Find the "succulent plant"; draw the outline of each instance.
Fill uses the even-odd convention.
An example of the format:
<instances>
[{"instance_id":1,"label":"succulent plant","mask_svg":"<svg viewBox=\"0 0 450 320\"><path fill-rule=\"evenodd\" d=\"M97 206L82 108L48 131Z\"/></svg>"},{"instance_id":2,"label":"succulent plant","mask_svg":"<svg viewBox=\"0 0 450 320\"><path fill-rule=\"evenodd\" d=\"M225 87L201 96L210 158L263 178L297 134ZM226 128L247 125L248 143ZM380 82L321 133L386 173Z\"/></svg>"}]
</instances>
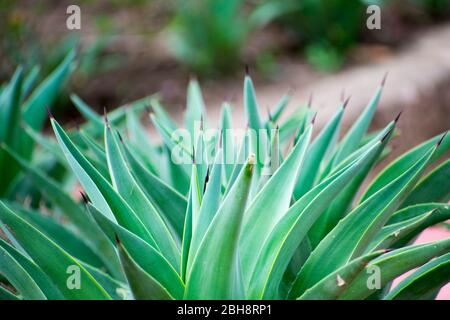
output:
<instances>
[{"instance_id":1,"label":"succulent plant","mask_svg":"<svg viewBox=\"0 0 450 320\"><path fill-rule=\"evenodd\" d=\"M246 76L244 82L244 103L248 126L240 140L234 138L230 105L224 103L218 130L211 130L208 124L203 100L198 83L194 80L189 84L184 129L180 129L154 96L101 116L75 95L72 100L88 121L78 131L64 130L53 117L51 123L57 141L47 138L44 145L47 152L71 169L79 184L83 201L77 199L73 191L52 178L8 146L2 148L41 191L45 203L38 209L7 200L0 201L0 220L9 234L0 243L0 298L23 299L362 299L433 299L441 287L449 281L450 238L425 244L412 244L420 232L426 228L449 219L450 162L448 158L430 171L426 171L450 150L450 137L441 134L412 149L390 163L368 183L364 183L375 165L389 153L388 143L394 134L398 117L378 132L367 133L384 85L377 89L373 98L343 138L339 139L340 126L347 102L342 102L329 122L313 137L315 115L309 105L300 106L294 113L282 120L289 98L285 95L265 119L260 115L251 78ZM151 107L150 119L161 138L161 142L154 141L140 121L142 107L149 103ZM416 267L420 267L392 290L391 285L395 278Z\"/></svg>"},{"instance_id":2,"label":"succulent plant","mask_svg":"<svg viewBox=\"0 0 450 320\"><path fill-rule=\"evenodd\" d=\"M33 156L34 142L30 135L36 136L46 123L46 107L51 108L62 86L70 75L73 68L73 61L75 57L75 51L71 50L60 64L41 82L36 85L39 75L39 67L34 67L26 76L22 66L18 67L9 82L0 87L0 142L7 145L27 160L31 160ZM0 175L0 196L9 197L21 192L29 195L33 192L27 187L25 182L19 176L19 168L13 164L7 154L0 150L0 168L2 168ZM41 157L37 156L35 160L40 163L40 167L47 172L55 174L55 164ZM9 170L3 170L6 166Z\"/></svg>"}]
</instances>

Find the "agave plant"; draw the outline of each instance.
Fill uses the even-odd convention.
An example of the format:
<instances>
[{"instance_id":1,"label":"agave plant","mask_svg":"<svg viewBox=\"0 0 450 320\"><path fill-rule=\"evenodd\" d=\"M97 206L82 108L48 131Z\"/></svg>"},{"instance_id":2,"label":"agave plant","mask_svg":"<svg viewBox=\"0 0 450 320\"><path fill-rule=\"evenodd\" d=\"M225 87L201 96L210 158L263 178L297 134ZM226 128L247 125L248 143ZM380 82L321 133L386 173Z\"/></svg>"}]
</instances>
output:
<instances>
[{"instance_id":1,"label":"agave plant","mask_svg":"<svg viewBox=\"0 0 450 320\"><path fill-rule=\"evenodd\" d=\"M0 297L14 299L362 299L432 299L449 280L450 238L426 244L412 244L419 233L428 227L449 219L450 162L448 158L427 172L450 148L450 137L441 134L412 149L389 164L373 180L363 184L373 168L389 151L387 145L394 134L398 117L378 132L367 133L384 85L379 86L373 98L343 138L339 140L339 130L347 102L341 103L332 119L313 138L314 114L309 105L301 106L283 121L281 117L290 97L284 96L264 121L260 115L251 78L246 76L244 82L244 104L249 126L239 142L227 133L233 128L230 105L224 103L218 132L209 129L199 84L194 80L188 86L185 130L180 130L154 96L148 99L152 107L149 116L163 142L152 142L146 128L139 122L142 108L124 107L108 114L103 118L77 97L72 99L89 121L78 131L65 131L53 117L51 123L57 141L47 138L47 150L70 167L80 186L83 200L79 200L56 181L6 145L2 147L41 191L46 203L38 211L18 202L0 201L0 219L9 233L0 243ZM392 289L392 280L416 267L420 267Z\"/></svg>"},{"instance_id":2,"label":"agave plant","mask_svg":"<svg viewBox=\"0 0 450 320\"><path fill-rule=\"evenodd\" d=\"M38 84L40 69L37 65L26 75L23 67L19 66L9 82L0 87L0 142L6 145L24 158L30 161L52 176L58 179L64 175L61 169L51 156L47 154L34 152L35 139L43 139L39 133L43 128L47 119L47 113L46 108L51 108L59 94L62 87L71 74L74 65L75 51L71 49L60 64L42 81ZM3 150L0 150L0 165L2 169L0 175L0 196L9 198L26 197L36 200L35 191L20 175L20 169Z\"/></svg>"}]
</instances>

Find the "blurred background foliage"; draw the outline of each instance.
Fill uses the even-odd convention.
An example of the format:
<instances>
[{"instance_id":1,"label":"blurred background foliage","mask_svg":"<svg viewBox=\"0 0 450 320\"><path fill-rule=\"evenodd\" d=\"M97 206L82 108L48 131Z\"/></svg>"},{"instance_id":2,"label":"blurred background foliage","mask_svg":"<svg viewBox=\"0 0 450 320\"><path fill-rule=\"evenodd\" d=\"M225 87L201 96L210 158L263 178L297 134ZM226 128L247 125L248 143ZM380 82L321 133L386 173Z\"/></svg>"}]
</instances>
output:
<instances>
[{"instance_id":1,"label":"blurred background foliage","mask_svg":"<svg viewBox=\"0 0 450 320\"><path fill-rule=\"evenodd\" d=\"M169 53L185 68L195 73L220 75L231 72L245 63L253 62L264 70L264 63L273 64L273 56L283 51L303 54L308 62L320 70L331 71L339 69L345 62L347 52L359 42L395 42L399 39L385 39L396 35L368 33L365 22L368 16L366 9L369 4L379 5L383 11L383 25L421 25L450 18L450 0L231 0L149 0L129 0L121 1L83 0L76 3L81 6L83 15L87 10L89 17L89 44L84 47L79 69L80 76L87 77L116 66L118 61L102 55L114 35L139 34L163 38ZM0 22L2 61L0 76L4 80L11 74L12 66L22 64L25 68L39 64L43 75L53 69L70 48L79 45L81 33L63 31L65 25L55 26L56 40L54 35L38 36L40 20L50 18L49 13L59 8L59 18L65 14L65 0L55 6L55 1L27 1L3 0L0 4L1 18ZM288 39L286 47L277 50L256 46L257 52L249 55L249 47L255 46L255 39L275 28L281 39ZM135 21L142 30L135 30L130 22L120 30L120 16L109 14L124 10L147 12L154 11L160 16L149 15L151 29L145 21ZM265 68L271 72L274 68Z\"/></svg>"},{"instance_id":2,"label":"blurred background foliage","mask_svg":"<svg viewBox=\"0 0 450 320\"><path fill-rule=\"evenodd\" d=\"M170 79L185 78L187 74L195 74L201 77L222 79L241 71L244 65L249 64L256 77L275 79L280 69L280 61L287 60L304 61L319 72L334 72L362 59L357 48L369 46L382 46L384 52L402 45L415 30L422 29L450 18L450 0L223 0L97 0L65 1L1 0L0 5L0 81L4 82L11 77L17 65L22 65L26 73L35 66L38 80L44 79L73 47L78 49L78 67L63 91L91 90L95 98L94 105L107 105L115 103L118 96L126 99L135 98L123 94L135 90L123 84L123 88L117 88L117 81L134 77L133 86L147 92L157 84L157 90L178 95ZM82 19L82 31L71 31L66 29L66 6L76 3L81 7ZM382 9L382 30L369 31L366 27L367 7L371 4L378 4ZM57 97L56 104L65 105L67 94ZM142 72L148 76L141 79ZM121 73L110 73L120 69Z\"/></svg>"}]
</instances>

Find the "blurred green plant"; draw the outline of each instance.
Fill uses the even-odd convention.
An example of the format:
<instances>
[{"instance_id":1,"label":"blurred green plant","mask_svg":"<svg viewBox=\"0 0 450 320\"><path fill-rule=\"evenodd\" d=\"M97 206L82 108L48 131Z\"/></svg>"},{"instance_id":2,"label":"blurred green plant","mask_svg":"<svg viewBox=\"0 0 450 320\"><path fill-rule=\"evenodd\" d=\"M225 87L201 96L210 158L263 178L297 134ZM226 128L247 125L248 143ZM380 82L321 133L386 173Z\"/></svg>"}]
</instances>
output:
<instances>
[{"instance_id":1,"label":"blurred green plant","mask_svg":"<svg viewBox=\"0 0 450 320\"><path fill-rule=\"evenodd\" d=\"M77 131L64 130L53 117L51 123L56 140L48 137L51 152L69 167L81 186L84 205L69 194L62 185L36 168L7 146L2 148L30 177L53 208L30 209L21 202L0 200L0 221L7 231L0 243L0 299L322 299L433 299L449 278L450 238L423 244L411 244L425 228L449 219L450 163L448 159L427 174L427 168L450 151L450 135L440 134L401 155L371 180L366 189L363 184L373 168L386 155L386 148L395 131L399 116L375 133L367 133L376 110L384 85L379 86L371 100L343 138L339 139L346 103L341 103L323 128L313 137L315 112L305 104L281 121L289 99L288 95L264 118L260 113L252 80L247 75L244 80L244 107L249 126L239 145L228 133L234 128L229 104L223 104L220 120L220 130L209 132L206 110L199 85L194 79L189 83L184 131L189 133L188 139L179 139L180 129L159 103L157 97L151 96L101 116L78 97L72 95L72 100L88 121ZM152 143L139 119L141 112L149 103L152 107L151 120L162 139L162 143ZM391 283L396 277L420 267L391 291ZM80 286L75 290L67 284L72 275L78 275ZM367 285L378 274L379 285ZM185 161L175 161L177 156L184 157Z\"/></svg>"},{"instance_id":2,"label":"blurred green plant","mask_svg":"<svg viewBox=\"0 0 450 320\"><path fill-rule=\"evenodd\" d=\"M11 73L11 69L15 66L20 65L26 70L31 70L34 66L39 65L40 69L39 79L42 79L54 70L67 53L73 48L82 48L81 42L80 33L74 32L62 33L56 41L47 40L38 34L34 24L29 21L33 15L45 15L48 10L48 3L44 2L23 6L15 1L5 0L0 5L1 16L0 23L0 34L1 38L0 45L0 56L3 60L0 70L0 78L4 79ZM117 66L118 62L116 55L104 55L105 48L112 42L107 33L98 28L98 34L93 41L87 44L83 44L83 48L78 53L78 66L75 77L79 83L93 75L101 73Z\"/></svg>"},{"instance_id":3,"label":"blurred green plant","mask_svg":"<svg viewBox=\"0 0 450 320\"><path fill-rule=\"evenodd\" d=\"M331 71L338 69L344 61L344 54L355 44L365 24L367 4L380 4L380 1L357 0L353 1L343 0L308 0L296 1L266 0L252 14L251 19L255 25L264 25L273 21L277 21L288 28L295 35L299 46L304 47L306 56L310 63L322 70Z\"/></svg>"},{"instance_id":4,"label":"blurred green plant","mask_svg":"<svg viewBox=\"0 0 450 320\"><path fill-rule=\"evenodd\" d=\"M296 37L297 46L303 50L308 61L314 66L323 71L333 71L339 69L345 61L346 53L361 39L363 35L367 35L365 22L368 16L366 10L369 5L377 5L381 7L383 20L383 10L389 10L390 14L397 16L400 20L404 14L409 15L411 19L416 20L424 17L433 20L450 16L450 0L410 0L406 1L362 0L349 1L345 0L295 0L291 1L275 0L264 0L252 13L250 19L252 25L262 26L275 21L284 27Z\"/></svg>"},{"instance_id":5,"label":"blurred green plant","mask_svg":"<svg viewBox=\"0 0 450 320\"><path fill-rule=\"evenodd\" d=\"M0 91L0 143L10 148L26 159L32 161L34 154L34 145L33 132L36 137L43 128L47 118L47 110L53 107L58 96L74 69L75 50L70 50L60 64L42 81L37 83L39 67L34 67L26 75L23 67L18 67L10 81L2 85ZM29 195L34 193L23 187L24 181L20 175L19 167L11 162L11 158L0 148L0 190L0 195L8 197L15 196L20 193ZM54 170L54 163L41 158L36 161L48 171ZM20 184L22 192L17 191Z\"/></svg>"},{"instance_id":6,"label":"blurred green plant","mask_svg":"<svg viewBox=\"0 0 450 320\"><path fill-rule=\"evenodd\" d=\"M228 72L237 66L241 58L242 49L250 28L245 16L244 0L193 0L189 1L177 0L174 3L174 16L169 29L169 48L177 59L197 73L214 73L218 74Z\"/></svg>"}]
</instances>

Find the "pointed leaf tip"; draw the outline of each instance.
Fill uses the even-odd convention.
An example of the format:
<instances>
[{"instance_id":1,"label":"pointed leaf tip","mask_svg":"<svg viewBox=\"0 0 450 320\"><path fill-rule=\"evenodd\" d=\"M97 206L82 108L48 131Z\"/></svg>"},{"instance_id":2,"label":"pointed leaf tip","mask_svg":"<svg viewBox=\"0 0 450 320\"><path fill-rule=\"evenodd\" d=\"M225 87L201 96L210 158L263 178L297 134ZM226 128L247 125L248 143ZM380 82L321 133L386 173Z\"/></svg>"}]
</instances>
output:
<instances>
[{"instance_id":1,"label":"pointed leaf tip","mask_svg":"<svg viewBox=\"0 0 450 320\"><path fill-rule=\"evenodd\" d=\"M204 183L203 194L206 192L207 185L209 181L210 177L210 169L208 166L207 171Z\"/></svg>"},{"instance_id":2,"label":"pointed leaf tip","mask_svg":"<svg viewBox=\"0 0 450 320\"><path fill-rule=\"evenodd\" d=\"M307 108L308 108L310 109L312 105L313 97L313 93L311 92L309 96L308 102L307 104Z\"/></svg>"},{"instance_id":3,"label":"pointed leaf tip","mask_svg":"<svg viewBox=\"0 0 450 320\"><path fill-rule=\"evenodd\" d=\"M318 113L317 111L312 118L311 120L311 124L314 124Z\"/></svg>"},{"instance_id":4,"label":"pointed leaf tip","mask_svg":"<svg viewBox=\"0 0 450 320\"><path fill-rule=\"evenodd\" d=\"M118 246L121 246L121 241L117 233L114 233L115 241Z\"/></svg>"},{"instance_id":5,"label":"pointed leaf tip","mask_svg":"<svg viewBox=\"0 0 450 320\"><path fill-rule=\"evenodd\" d=\"M437 147L439 147L446 136L448 132L447 130L442 136L438 142L437 145Z\"/></svg>"},{"instance_id":6,"label":"pointed leaf tip","mask_svg":"<svg viewBox=\"0 0 450 320\"><path fill-rule=\"evenodd\" d=\"M109 121L107 115L107 110L105 106L104 107L103 109L104 113L104 118L105 124L109 130L110 126Z\"/></svg>"},{"instance_id":7,"label":"pointed leaf tip","mask_svg":"<svg viewBox=\"0 0 450 320\"><path fill-rule=\"evenodd\" d=\"M390 135L394 129L395 128L391 128L381 139L380 141L383 143Z\"/></svg>"},{"instance_id":8,"label":"pointed leaf tip","mask_svg":"<svg viewBox=\"0 0 450 320\"><path fill-rule=\"evenodd\" d=\"M124 143L124 141L122 136L118 130L116 131L119 138L119 140L123 145Z\"/></svg>"},{"instance_id":9,"label":"pointed leaf tip","mask_svg":"<svg viewBox=\"0 0 450 320\"><path fill-rule=\"evenodd\" d=\"M351 96L352 95L348 96L346 100L345 100L343 104L343 108L344 110L347 106L350 100Z\"/></svg>"},{"instance_id":10,"label":"pointed leaf tip","mask_svg":"<svg viewBox=\"0 0 450 320\"><path fill-rule=\"evenodd\" d=\"M90 202L90 201L87 195L82 191L80 191L80 196L81 194L84 203L87 204Z\"/></svg>"},{"instance_id":11,"label":"pointed leaf tip","mask_svg":"<svg viewBox=\"0 0 450 320\"><path fill-rule=\"evenodd\" d=\"M273 121L274 123L273 118L270 111L269 107L266 107L267 114L269 121L273 123Z\"/></svg>"},{"instance_id":12,"label":"pointed leaf tip","mask_svg":"<svg viewBox=\"0 0 450 320\"><path fill-rule=\"evenodd\" d=\"M49 107L47 105L46 107L47 113L50 119L54 119L54 116L53 116L51 111Z\"/></svg>"},{"instance_id":13,"label":"pointed leaf tip","mask_svg":"<svg viewBox=\"0 0 450 320\"><path fill-rule=\"evenodd\" d=\"M384 87L385 84L389 73L390 72L386 71L383 77L381 82L381 86Z\"/></svg>"},{"instance_id":14,"label":"pointed leaf tip","mask_svg":"<svg viewBox=\"0 0 450 320\"><path fill-rule=\"evenodd\" d=\"M396 123L399 121L401 114L402 116L403 110L401 110L396 117L394 121Z\"/></svg>"}]
</instances>

